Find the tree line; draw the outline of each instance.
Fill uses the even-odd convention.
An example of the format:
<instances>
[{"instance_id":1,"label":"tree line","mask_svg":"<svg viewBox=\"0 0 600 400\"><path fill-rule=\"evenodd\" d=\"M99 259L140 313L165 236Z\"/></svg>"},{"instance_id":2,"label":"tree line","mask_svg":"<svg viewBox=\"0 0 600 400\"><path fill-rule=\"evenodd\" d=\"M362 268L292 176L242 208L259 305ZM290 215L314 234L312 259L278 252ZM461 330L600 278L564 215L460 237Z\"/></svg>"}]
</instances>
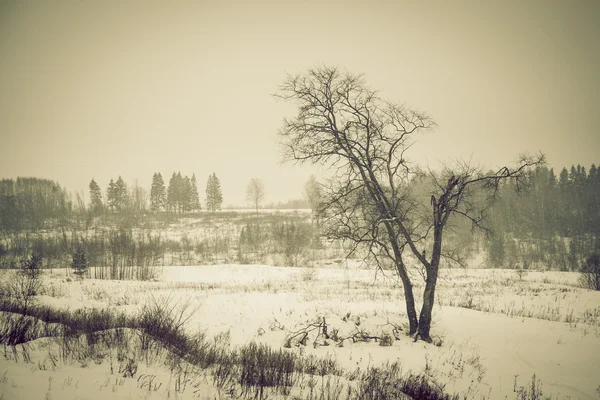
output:
<instances>
[{"instance_id":1,"label":"tree line","mask_svg":"<svg viewBox=\"0 0 600 400\"><path fill-rule=\"evenodd\" d=\"M501 186L498 198L489 211L490 226L493 233L488 240L488 254L493 266L517 266L526 268L537 262L562 270L577 269L591 253L600 250L600 171L593 163L588 170L580 165L563 168L557 177L553 170L543 166L537 167L527 178L525 191L520 190L517 186L509 182Z\"/></svg>"},{"instance_id":2,"label":"tree line","mask_svg":"<svg viewBox=\"0 0 600 400\"><path fill-rule=\"evenodd\" d=\"M166 187L161 173L154 173L151 184L149 200L150 211L155 212L163 211L176 214L183 214L202 210L195 174L190 177L174 171ZM111 179L106 190L106 197L103 197L102 190L96 181L92 179L89 185L90 201L89 210L96 216L106 211L115 212L121 212L129 210L138 211L146 211L148 204L147 192L136 185L132 190L128 189L121 176L115 181ZM214 172L207 179L205 204L208 211L216 211L221 209L223 197L219 179Z\"/></svg>"},{"instance_id":3,"label":"tree line","mask_svg":"<svg viewBox=\"0 0 600 400\"><path fill-rule=\"evenodd\" d=\"M54 181L46 179L20 177L15 180L11 179L0 179L0 232L10 232L25 229L39 229L45 227L50 221L66 221L73 210L73 200L67 191Z\"/></svg>"}]
</instances>

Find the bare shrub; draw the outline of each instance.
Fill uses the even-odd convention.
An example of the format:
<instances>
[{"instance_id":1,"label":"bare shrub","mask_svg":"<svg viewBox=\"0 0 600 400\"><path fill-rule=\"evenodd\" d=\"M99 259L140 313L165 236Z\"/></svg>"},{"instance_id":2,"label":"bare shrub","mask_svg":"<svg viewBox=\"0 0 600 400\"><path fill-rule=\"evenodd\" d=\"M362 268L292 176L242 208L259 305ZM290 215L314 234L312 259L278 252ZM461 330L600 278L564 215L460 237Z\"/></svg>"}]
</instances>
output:
<instances>
[{"instance_id":1,"label":"bare shrub","mask_svg":"<svg viewBox=\"0 0 600 400\"><path fill-rule=\"evenodd\" d=\"M288 387L293 385L293 375L296 369L296 358L294 354L281 350L272 350L268 345L252 343L240 349L240 356L241 370L240 383L243 387L248 388L254 387L258 392L262 392L264 387Z\"/></svg>"},{"instance_id":2,"label":"bare shrub","mask_svg":"<svg viewBox=\"0 0 600 400\"><path fill-rule=\"evenodd\" d=\"M170 293L168 296L159 298L152 296L141 309L138 315L136 325L144 331L141 337L142 343L142 347L147 347L148 341L152 338L160 341L163 345L171 350L177 349L184 352L190 346L190 340L185 334L183 327L200 306L192 308L190 299L184 300L172 300Z\"/></svg>"},{"instance_id":3,"label":"bare shrub","mask_svg":"<svg viewBox=\"0 0 600 400\"><path fill-rule=\"evenodd\" d=\"M301 277L302 281L307 282L316 280L317 276L317 270L312 267L307 267L306 269L305 267L301 273Z\"/></svg>"},{"instance_id":4,"label":"bare shrub","mask_svg":"<svg viewBox=\"0 0 600 400\"><path fill-rule=\"evenodd\" d=\"M8 292L12 298L22 310L24 314L34 302L34 297L40 292L42 285L42 281L41 277L42 273L41 268L42 258L38 255L32 255L31 257L23 262L20 269L16 273L9 281L8 286Z\"/></svg>"},{"instance_id":5,"label":"bare shrub","mask_svg":"<svg viewBox=\"0 0 600 400\"><path fill-rule=\"evenodd\" d=\"M392 346L394 341L394 338L388 333L383 333L381 337L379 343L380 346Z\"/></svg>"}]
</instances>

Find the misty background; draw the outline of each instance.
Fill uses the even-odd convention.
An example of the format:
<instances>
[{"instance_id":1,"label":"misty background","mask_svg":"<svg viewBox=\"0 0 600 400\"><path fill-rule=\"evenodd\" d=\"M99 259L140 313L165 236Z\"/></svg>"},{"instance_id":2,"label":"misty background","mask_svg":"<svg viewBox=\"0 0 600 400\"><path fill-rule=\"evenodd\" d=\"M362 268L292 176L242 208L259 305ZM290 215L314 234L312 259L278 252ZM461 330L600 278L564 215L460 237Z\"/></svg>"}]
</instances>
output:
<instances>
[{"instance_id":1,"label":"misty background","mask_svg":"<svg viewBox=\"0 0 600 400\"><path fill-rule=\"evenodd\" d=\"M353 73L365 73L367 82L384 97L430 114L438 124L437 130L422 137L411 151L410 158L435 167L444 160L465 158L492 168L516 161L518 153L544 151L556 173L572 164L591 165L600 146L598 103L600 59L598 48L600 5L596 2L434 2L427 4L385 1L365 2L252 2L233 1L181 3L92 2L29 2L3 1L0 8L0 178L31 176L53 179L71 191L88 194L88 184L93 177L104 192L110 179L121 175L127 184L149 188L154 171L168 179L174 171L196 176L202 201L208 175L216 172L221 182L225 205L246 205L246 185L253 176L263 179L266 190L265 203L301 198L303 184L311 174L321 172L307 166L280 165L280 155L275 138L284 117L295 110L271 97L286 76L320 64L336 65Z\"/></svg>"}]
</instances>

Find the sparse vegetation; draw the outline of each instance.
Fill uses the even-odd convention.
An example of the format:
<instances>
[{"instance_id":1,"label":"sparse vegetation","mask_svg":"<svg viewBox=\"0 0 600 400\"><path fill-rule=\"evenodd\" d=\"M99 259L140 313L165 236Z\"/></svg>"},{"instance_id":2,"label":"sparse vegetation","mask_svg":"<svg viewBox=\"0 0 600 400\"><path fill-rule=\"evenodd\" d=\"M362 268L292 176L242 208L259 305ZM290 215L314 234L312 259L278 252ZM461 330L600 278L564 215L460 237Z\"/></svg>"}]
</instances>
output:
<instances>
[{"instance_id":1,"label":"sparse vegetation","mask_svg":"<svg viewBox=\"0 0 600 400\"><path fill-rule=\"evenodd\" d=\"M283 350L273 350L264 344L250 343L238 349L229 349L228 341L216 337L213 343L207 342L203 335L187 336L182 329L190 310L187 305L164 298L150 300L136 317L130 317L108 310L86 310L74 312L57 310L44 306L27 309L24 315L9 314L2 319L2 330L0 334L0 344L14 348L38 337L49 336L57 338L61 359L65 362L77 361L83 366L94 360L99 363L112 358L112 350L118 351L118 366L113 370L125 378L137 378L139 361L153 359L152 355L165 349L178 356L177 367L181 371L185 362L203 369L210 368L214 385L224 390L232 385L238 388L241 398L266 398L269 393L289 394L292 387L301 385L307 377L316 375L321 377L332 376L343 377L347 374L331 360L299 356L295 353ZM320 390L324 392L346 393L348 399L361 399L400 398L403 392L426 397L418 398L448 399L441 389L430 384L428 379L412 374L402 376L397 365L370 369L359 377L336 379L336 389L322 384ZM131 353L134 337L124 332L125 328L137 330L148 337L141 341L136 354ZM143 381L142 386L159 388L159 382L150 383L147 375L141 375L137 379ZM11 303L3 302L0 306L0 310L6 312L17 311ZM84 342L78 338L82 335L88 338ZM357 387L351 382L355 380L361 383ZM160 343L159 348L151 343Z\"/></svg>"},{"instance_id":2,"label":"sparse vegetation","mask_svg":"<svg viewBox=\"0 0 600 400\"><path fill-rule=\"evenodd\" d=\"M589 256L581 268L580 284L585 288L593 290L600 291L600 253L595 253Z\"/></svg>"},{"instance_id":3,"label":"sparse vegetation","mask_svg":"<svg viewBox=\"0 0 600 400\"><path fill-rule=\"evenodd\" d=\"M42 259L39 254L35 254L21 263L21 267L10 279L8 285L8 294L19 306L25 313L35 301L35 297L39 294L42 286L41 267Z\"/></svg>"}]
</instances>

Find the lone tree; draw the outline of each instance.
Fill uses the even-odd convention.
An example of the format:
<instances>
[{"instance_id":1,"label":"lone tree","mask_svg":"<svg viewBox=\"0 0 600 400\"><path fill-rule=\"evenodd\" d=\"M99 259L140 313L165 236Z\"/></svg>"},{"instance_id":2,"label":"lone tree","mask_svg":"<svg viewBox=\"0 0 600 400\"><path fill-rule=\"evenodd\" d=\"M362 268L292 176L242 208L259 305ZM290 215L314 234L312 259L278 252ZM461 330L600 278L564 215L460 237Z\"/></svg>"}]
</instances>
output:
<instances>
[{"instance_id":1,"label":"lone tree","mask_svg":"<svg viewBox=\"0 0 600 400\"><path fill-rule=\"evenodd\" d=\"M264 200L265 192L265 188L263 183L260 179L256 178L252 178L248 183L246 197L248 202L249 202L255 206L256 212L258 218L258 210L260 203Z\"/></svg>"},{"instance_id":2,"label":"lone tree","mask_svg":"<svg viewBox=\"0 0 600 400\"><path fill-rule=\"evenodd\" d=\"M417 134L435 128L435 122L427 115L382 99L367 86L362 75L355 75L328 67L320 67L295 76L288 76L280 87L276 97L297 105L297 116L285 120L279 134L284 160L302 163L306 162L329 166L332 177L324 184L318 209L327 238L342 240L351 244L351 253L360 247L364 247L380 266L384 258L392 262L403 284L410 334L429 342L432 311L441 258L456 260L454 254L443 247L443 239L451 217L465 217L476 227L484 227L486 209L494 198L502 180L513 179L521 185L530 168L543 162L543 155L534 158L522 157L515 169L504 167L494 173L486 173L481 169L464 162L445 167L442 172L422 172L407 160L406 155ZM418 316L415 306L412 279L407 270L407 262L415 265L425 281L422 307ZM425 199L416 188L425 184L428 188Z\"/></svg>"}]
</instances>

